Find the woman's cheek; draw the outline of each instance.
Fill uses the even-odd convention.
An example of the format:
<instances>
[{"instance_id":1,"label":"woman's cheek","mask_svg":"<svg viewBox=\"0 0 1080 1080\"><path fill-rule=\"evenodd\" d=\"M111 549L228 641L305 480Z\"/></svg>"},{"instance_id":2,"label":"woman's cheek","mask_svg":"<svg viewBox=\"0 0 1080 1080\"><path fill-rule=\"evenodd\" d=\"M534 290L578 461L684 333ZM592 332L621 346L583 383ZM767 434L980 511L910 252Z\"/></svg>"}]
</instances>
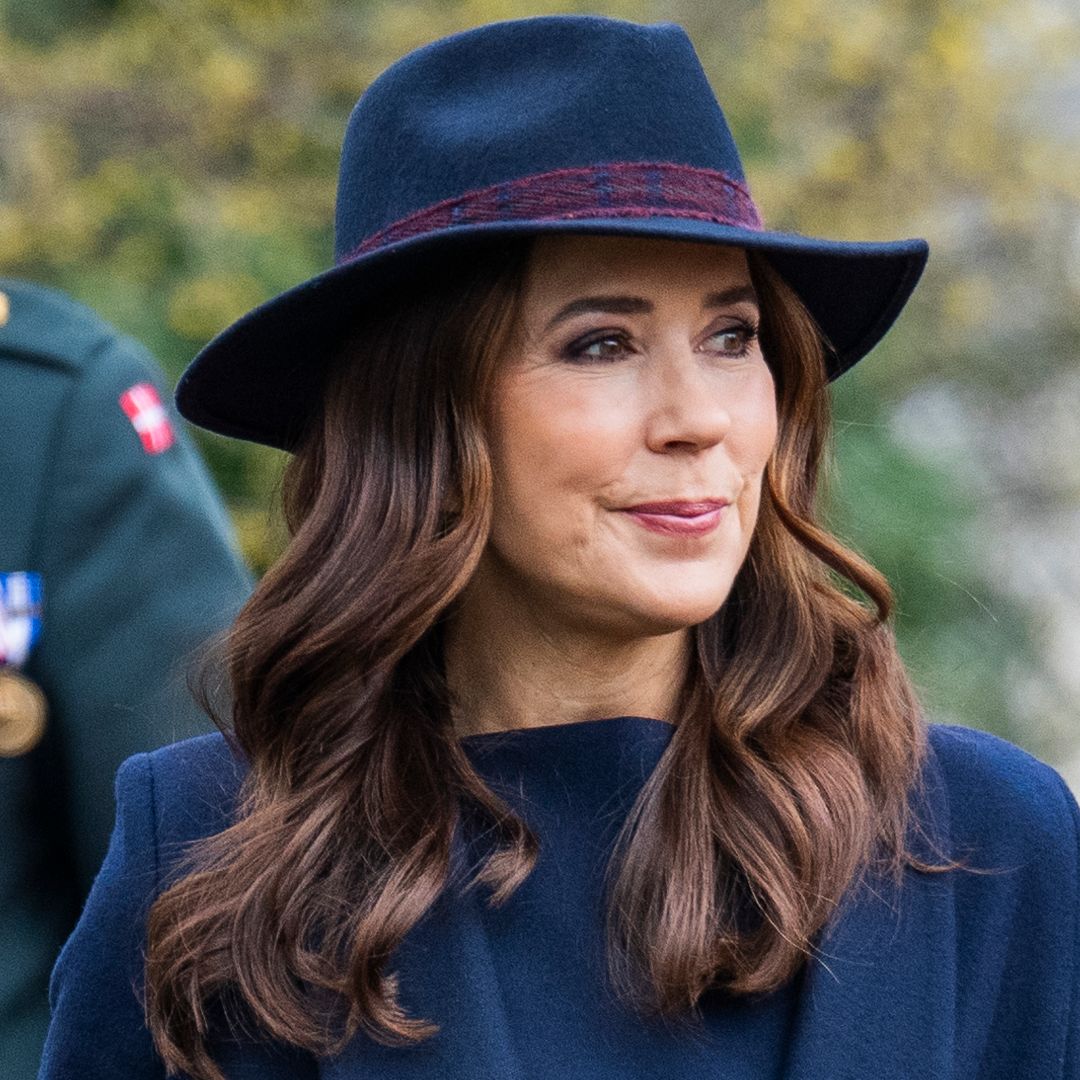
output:
<instances>
[{"instance_id":1,"label":"woman's cheek","mask_svg":"<svg viewBox=\"0 0 1080 1080\"><path fill-rule=\"evenodd\" d=\"M741 470L744 475L757 475L763 471L775 447L778 434L778 426L773 383L771 377L762 377L754 395L746 404L740 429L741 459Z\"/></svg>"},{"instance_id":2,"label":"woman's cheek","mask_svg":"<svg viewBox=\"0 0 1080 1080\"><path fill-rule=\"evenodd\" d=\"M536 486L558 489L568 497L585 497L596 494L616 468L628 433L628 411L600 379L580 386L580 380L553 381L543 391L517 403L519 419L511 445L506 449L531 447L521 469Z\"/></svg>"}]
</instances>

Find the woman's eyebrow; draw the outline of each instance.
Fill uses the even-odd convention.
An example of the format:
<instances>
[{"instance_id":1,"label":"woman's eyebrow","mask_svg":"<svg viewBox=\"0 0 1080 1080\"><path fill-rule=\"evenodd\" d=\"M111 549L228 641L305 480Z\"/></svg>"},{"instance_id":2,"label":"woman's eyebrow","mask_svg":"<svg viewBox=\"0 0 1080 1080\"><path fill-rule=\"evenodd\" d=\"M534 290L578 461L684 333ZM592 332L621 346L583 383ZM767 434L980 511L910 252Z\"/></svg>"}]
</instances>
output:
<instances>
[{"instance_id":1,"label":"woman's eyebrow","mask_svg":"<svg viewBox=\"0 0 1080 1080\"><path fill-rule=\"evenodd\" d=\"M654 306L644 298L622 295L598 295L578 298L563 306L551 319L544 328L545 334L560 323L575 315L587 312L600 312L618 314L650 313ZM710 310L741 301L751 301L756 305L758 301L757 295L752 285L746 284L707 294L703 302L703 310Z\"/></svg>"}]
</instances>

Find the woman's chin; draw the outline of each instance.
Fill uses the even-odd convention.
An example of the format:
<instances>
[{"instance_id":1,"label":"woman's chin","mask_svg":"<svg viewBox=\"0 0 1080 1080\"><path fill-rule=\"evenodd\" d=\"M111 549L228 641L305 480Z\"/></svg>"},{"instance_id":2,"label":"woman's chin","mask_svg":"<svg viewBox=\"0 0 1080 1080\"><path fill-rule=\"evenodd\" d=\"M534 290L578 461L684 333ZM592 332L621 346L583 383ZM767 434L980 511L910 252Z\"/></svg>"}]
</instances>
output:
<instances>
[{"instance_id":1,"label":"woman's chin","mask_svg":"<svg viewBox=\"0 0 1080 1080\"><path fill-rule=\"evenodd\" d=\"M713 616L722 605L726 594L698 592L692 595L667 595L659 598L655 592L636 598L626 593L612 603L622 614L621 622L638 636L654 636L676 632L701 623Z\"/></svg>"}]
</instances>

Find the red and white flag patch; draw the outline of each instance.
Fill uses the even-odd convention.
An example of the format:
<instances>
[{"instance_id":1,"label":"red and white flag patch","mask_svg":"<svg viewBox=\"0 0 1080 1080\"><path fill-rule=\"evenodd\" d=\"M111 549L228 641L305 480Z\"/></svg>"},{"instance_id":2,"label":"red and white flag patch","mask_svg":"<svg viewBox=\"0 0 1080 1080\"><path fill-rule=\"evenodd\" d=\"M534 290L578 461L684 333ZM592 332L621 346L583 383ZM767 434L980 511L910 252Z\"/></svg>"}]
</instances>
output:
<instances>
[{"instance_id":1,"label":"red and white flag patch","mask_svg":"<svg viewBox=\"0 0 1080 1080\"><path fill-rule=\"evenodd\" d=\"M174 443L174 433L167 413L154 386L148 383L138 383L120 395L119 403L139 436L145 451L152 454L162 453Z\"/></svg>"}]
</instances>

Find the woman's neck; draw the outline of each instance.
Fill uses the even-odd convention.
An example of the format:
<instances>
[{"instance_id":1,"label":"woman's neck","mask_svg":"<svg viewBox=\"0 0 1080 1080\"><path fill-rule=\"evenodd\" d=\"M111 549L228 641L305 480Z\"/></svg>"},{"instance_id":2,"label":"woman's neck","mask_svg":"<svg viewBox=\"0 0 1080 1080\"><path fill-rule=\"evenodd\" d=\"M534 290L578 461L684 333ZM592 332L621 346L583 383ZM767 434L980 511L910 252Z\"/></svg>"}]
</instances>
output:
<instances>
[{"instance_id":1,"label":"woman's neck","mask_svg":"<svg viewBox=\"0 0 1080 1080\"><path fill-rule=\"evenodd\" d=\"M689 662L691 639L690 630L633 638L616 638L588 628L568 626L534 604L500 602L482 590L468 590L447 628L444 641L447 677L455 702L454 726L458 736L516 728L535 727L623 715L636 715L677 722L676 707Z\"/></svg>"}]
</instances>

